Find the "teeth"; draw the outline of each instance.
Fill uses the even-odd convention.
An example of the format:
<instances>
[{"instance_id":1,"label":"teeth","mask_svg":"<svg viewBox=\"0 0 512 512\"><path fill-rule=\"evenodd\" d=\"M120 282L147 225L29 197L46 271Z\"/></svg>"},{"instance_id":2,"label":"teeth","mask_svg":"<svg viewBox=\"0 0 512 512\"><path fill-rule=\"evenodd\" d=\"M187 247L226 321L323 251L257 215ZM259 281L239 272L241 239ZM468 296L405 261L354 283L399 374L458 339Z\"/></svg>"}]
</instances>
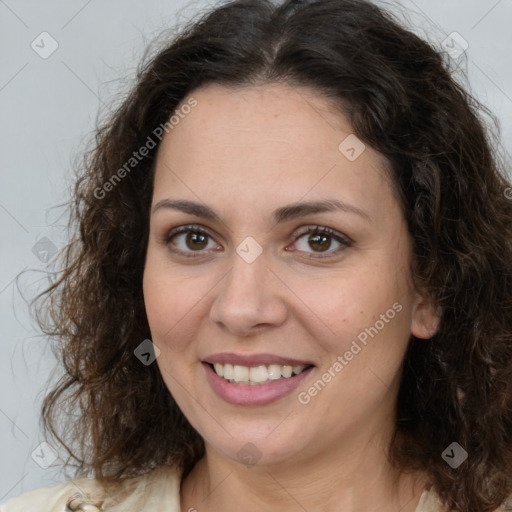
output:
<instances>
[{"instance_id":1,"label":"teeth","mask_svg":"<svg viewBox=\"0 0 512 512\"><path fill-rule=\"evenodd\" d=\"M233 379L237 382L245 382L249 380L249 368L245 366L234 365L233 370Z\"/></svg>"},{"instance_id":2,"label":"teeth","mask_svg":"<svg viewBox=\"0 0 512 512\"><path fill-rule=\"evenodd\" d=\"M223 376L223 374L224 366L218 363L214 363L214 368L216 372L219 376Z\"/></svg>"},{"instance_id":3,"label":"teeth","mask_svg":"<svg viewBox=\"0 0 512 512\"><path fill-rule=\"evenodd\" d=\"M294 375L295 374L300 374L306 367L306 365L297 365L292 367Z\"/></svg>"},{"instance_id":4,"label":"teeth","mask_svg":"<svg viewBox=\"0 0 512 512\"><path fill-rule=\"evenodd\" d=\"M266 367L262 365L263 366L252 367L250 368L249 373L249 380L253 382L254 383L259 383L264 382L268 380L268 372Z\"/></svg>"},{"instance_id":5,"label":"teeth","mask_svg":"<svg viewBox=\"0 0 512 512\"><path fill-rule=\"evenodd\" d=\"M222 374L221 376L228 380L233 379L233 366L229 364L224 364L226 365L221 365L219 366L223 366Z\"/></svg>"},{"instance_id":6,"label":"teeth","mask_svg":"<svg viewBox=\"0 0 512 512\"><path fill-rule=\"evenodd\" d=\"M292 373L292 366L288 365L286 365L282 367L281 372L283 377L286 378L287 378L291 377Z\"/></svg>"},{"instance_id":7,"label":"teeth","mask_svg":"<svg viewBox=\"0 0 512 512\"><path fill-rule=\"evenodd\" d=\"M272 380L280 379L282 375L281 374L281 370L282 366L280 365L269 365L268 368L268 377L271 381Z\"/></svg>"},{"instance_id":8,"label":"teeth","mask_svg":"<svg viewBox=\"0 0 512 512\"><path fill-rule=\"evenodd\" d=\"M306 365L296 365L298 366L271 364L267 366L263 365L252 367L237 365L214 363L214 369L217 374L232 383L247 385L255 385L268 383L274 380L285 378L289 378L293 375L299 375L306 367Z\"/></svg>"}]
</instances>

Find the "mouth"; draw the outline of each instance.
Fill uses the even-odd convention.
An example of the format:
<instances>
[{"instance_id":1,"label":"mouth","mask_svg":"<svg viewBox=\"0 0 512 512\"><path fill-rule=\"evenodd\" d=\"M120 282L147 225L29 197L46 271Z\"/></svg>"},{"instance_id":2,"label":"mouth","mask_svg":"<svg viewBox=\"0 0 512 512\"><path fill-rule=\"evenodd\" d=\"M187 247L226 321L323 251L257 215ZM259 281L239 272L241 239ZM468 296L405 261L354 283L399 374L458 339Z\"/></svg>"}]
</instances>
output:
<instances>
[{"instance_id":1,"label":"mouth","mask_svg":"<svg viewBox=\"0 0 512 512\"><path fill-rule=\"evenodd\" d=\"M217 375L231 384L256 386L270 384L275 381L289 379L294 377L314 366L310 364L296 365L287 365L275 364L252 366L246 366L234 364L211 363L205 362Z\"/></svg>"},{"instance_id":2,"label":"mouth","mask_svg":"<svg viewBox=\"0 0 512 512\"><path fill-rule=\"evenodd\" d=\"M229 353L211 355L201 361L205 371L205 376L212 390L224 401L234 405L253 406L261 406L269 404L293 393L308 377L315 369L315 365L310 362L287 358L270 354L260 354L248 355Z\"/></svg>"}]
</instances>

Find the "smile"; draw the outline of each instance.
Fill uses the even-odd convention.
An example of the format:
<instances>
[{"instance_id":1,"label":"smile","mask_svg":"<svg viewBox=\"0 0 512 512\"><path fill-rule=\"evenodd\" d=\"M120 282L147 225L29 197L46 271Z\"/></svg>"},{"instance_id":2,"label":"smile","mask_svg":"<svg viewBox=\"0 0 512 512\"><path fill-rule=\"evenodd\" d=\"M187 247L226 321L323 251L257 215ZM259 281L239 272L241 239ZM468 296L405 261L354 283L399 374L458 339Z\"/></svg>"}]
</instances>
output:
<instances>
[{"instance_id":1,"label":"smile","mask_svg":"<svg viewBox=\"0 0 512 512\"><path fill-rule=\"evenodd\" d=\"M238 356L231 354L223 354L214 356L202 361L206 379L214 393L225 402L239 406L261 406L269 404L287 396L294 392L316 367L307 361L290 360L280 357L267 355L255 356Z\"/></svg>"},{"instance_id":2,"label":"smile","mask_svg":"<svg viewBox=\"0 0 512 512\"><path fill-rule=\"evenodd\" d=\"M210 365L214 370L216 374L232 384L247 385L265 385L277 380L287 379L299 374L312 365L295 365L297 366L273 364L254 366L253 367L229 364L214 363Z\"/></svg>"}]
</instances>

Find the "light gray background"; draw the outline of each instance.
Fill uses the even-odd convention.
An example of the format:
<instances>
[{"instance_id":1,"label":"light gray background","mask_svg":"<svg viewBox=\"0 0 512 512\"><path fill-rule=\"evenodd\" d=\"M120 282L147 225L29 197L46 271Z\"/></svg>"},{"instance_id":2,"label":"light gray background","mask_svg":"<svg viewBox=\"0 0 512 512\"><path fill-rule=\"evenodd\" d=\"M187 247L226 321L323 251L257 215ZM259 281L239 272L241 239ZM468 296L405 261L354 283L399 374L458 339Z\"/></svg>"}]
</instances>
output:
<instances>
[{"instance_id":1,"label":"light gray background","mask_svg":"<svg viewBox=\"0 0 512 512\"><path fill-rule=\"evenodd\" d=\"M57 248L61 248L66 238L64 210L52 208L67 200L73 177L72 164L94 128L97 113L107 105L116 91L125 90L147 43L163 30L185 20L205 4L205 0L145 0L0 0L0 130L0 220L1 232L0 299L2 356L0 360L0 503L23 492L39 487L53 485L68 478L58 469L59 458L47 470L37 464L31 455L44 440L39 428L39 412L47 381L55 362L44 337L40 336L14 279L24 269L31 270L20 277L19 284L26 298L47 282L43 273L36 271L45 269L44 254L32 250L44 236ZM512 0L406 0L390 3L410 8L410 19L419 33L440 44L454 30L468 42L467 60L459 58L462 67L467 67L474 94L501 118L502 139L509 154L512 148L512 67L510 53L512 46ZM58 49L45 60L30 47L33 40L42 47L39 36L45 30L58 42Z\"/></svg>"}]
</instances>

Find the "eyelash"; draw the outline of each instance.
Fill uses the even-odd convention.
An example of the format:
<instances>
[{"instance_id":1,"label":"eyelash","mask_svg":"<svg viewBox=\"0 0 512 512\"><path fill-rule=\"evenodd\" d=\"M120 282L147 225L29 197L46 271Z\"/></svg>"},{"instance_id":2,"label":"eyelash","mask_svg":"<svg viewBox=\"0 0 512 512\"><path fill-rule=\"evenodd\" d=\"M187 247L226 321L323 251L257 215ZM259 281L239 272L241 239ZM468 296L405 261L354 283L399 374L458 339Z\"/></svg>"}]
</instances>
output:
<instances>
[{"instance_id":1,"label":"eyelash","mask_svg":"<svg viewBox=\"0 0 512 512\"><path fill-rule=\"evenodd\" d=\"M346 248L351 246L353 242L350 238L335 231L330 228L316 225L318 226L309 226L296 235L295 241L304 236L310 234L329 236L342 245L341 247L333 251L328 252L328 256L319 255L323 253L319 253L308 257L319 259L332 257ZM175 237L184 233L192 233L204 235L212 239L214 238L204 228L199 225L188 225L176 228L167 233L163 239L163 243L168 246ZM184 257L193 258L201 257L203 250L197 251L187 252L180 249L170 249L171 252L183 255Z\"/></svg>"}]
</instances>

